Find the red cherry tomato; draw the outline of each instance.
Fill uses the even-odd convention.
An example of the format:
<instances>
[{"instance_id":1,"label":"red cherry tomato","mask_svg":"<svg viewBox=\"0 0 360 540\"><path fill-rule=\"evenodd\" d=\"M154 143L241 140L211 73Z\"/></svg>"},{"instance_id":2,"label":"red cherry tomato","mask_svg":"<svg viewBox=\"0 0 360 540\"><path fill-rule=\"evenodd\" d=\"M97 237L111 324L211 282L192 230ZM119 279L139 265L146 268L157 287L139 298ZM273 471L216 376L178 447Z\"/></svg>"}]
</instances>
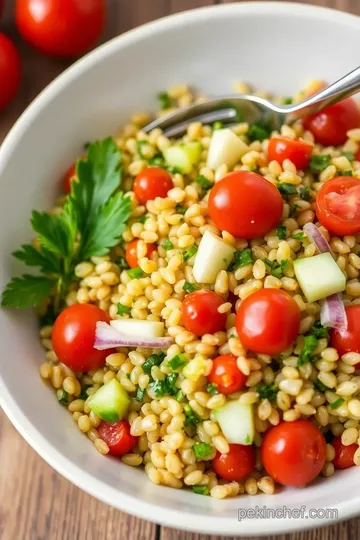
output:
<instances>
[{"instance_id":1,"label":"red cherry tomato","mask_svg":"<svg viewBox=\"0 0 360 540\"><path fill-rule=\"evenodd\" d=\"M215 472L220 478L230 481L240 481L248 477L254 471L256 460L255 447L236 444L229 444L230 449L228 453L224 454L217 452L215 457L212 461L212 465Z\"/></svg>"},{"instance_id":2,"label":"red cherry tomato","mask_svg":"<svg viewBox=\"0 0 360 540\"><path fill-rule=\"evenodd\" d=\"M139 263L137 255L137 245L139 241L138 239L134 239L128 246L126 250L125 258L130 268L135 268L139 267ZM152 253L157 250L157 248L155 244L149 243L150 244L146 244L147 249L146 256L148 258L150 258Z\"/></svg>"},{"instance_id":3,"label":"red cherry tomato","mask_svg":"<svg viewBox=\"0 0 360 540\"><path fill-rule=\"evenodd\" d=\"M357 450L360 447L355 443L347 446L343 445L341 441L341 436L336 436L331 443L334 448L335 452L335 456L333 460L333 464L336 469L344 469L349 468L355 465L354 460L354 455Z\"/></svg>"},{"instance_id":4,"label":"red cherry tomato","mask_svg":"<svg viewBox=\"0 0 360 540\"><path fill-rule=\"evenodd\" d=\"M318 192L316 198L316 212L318 220L333 234L343 236L357 234L360 230L360 180L356 178L348 176L336 177L324 183Z\"/></svg>"},{"instance_id":5,"label":"red cherry tomato","mask_svg":"<svg viewBox=\"0 0 360 540\"><path fill-rule=\"evenodd\" d=\"M71 183L76 177L76 164L73 164L67 171L65 174L63 182L64 184L64 191L66 194L70 193L71 189Z\"/></svg>"},{"instance_id":6,"label":"red cherry tomato","mask_svg":"<svg viewBox=\"0 0 360 540\"><path fill-rule=\"evenodd\" d=\"M202 336L206 334L212 334L223 329L225 325L227 317L226 313L219 313L218 310L219 306L224 303L223 298L216 293L211 291L200 290L191 293L186 296L182 304L182 317L185 328L191 332L199 336Z\"/></svg>"},{"instance_id":7,"label":"red cherry tomato","mask_svg":"<svg viewBox=\"0 0 360 540\"><path fill-rule=\"evenodd\" d=\"M262 289L248 296L241 304L236 317L236 327L239 338L242 344L249 349L258 353L274 355L281 353L289 347L296 339L300 325L300 311L296 303L289 294L281 290L268 288L270 289Z\"/></svg>"},{"instance_id":8,"label":"red cherry tomato","mask_svg":"<svg viewBox=\"0 0 360 540\"><path fill-rule=\"evenodd\" d=\"M110 454L116 456L122 456L132 451L132 450L136 445L139 438L132 435L131 436L129 423L125 420L122 420L114 423L101 422L98 428L100 438L106 442L109 447Z\"/></svg>"},{"instance_id":9,"label":"red cherry tomato","mask_svg":"<svg viewBox=\"0 0 360 540\"><path fill-rule=\"evenodd\" d=\"M2 16L3 15L4 5L4 0L0 0L0 21Z\"/></svg>"},{"instance_id":10,"label":"red cherry tomato","mask_svg":"<svg viewBox=\"0 0 360 540\"><path fill-rule=\"evenodd\" d=\"M277 482L286 486L303 486L309 483L317 477L325 463L326 455L326 442L324 437L320 430L313 424L307 420L298 420L293 422L281 422L276 426L271 428L265 434L261 447L261 456L264 467L268 474Z\"/></svg>"},{"instance_id":11,"label":"red cherry tomato","mask_svg":"<svg viewBox=\"0 0 360 540\"><path fill-rule=\"evenodd\" d=\"M349 305L345 308L348 324L347 330L341 333L335 330L331 330L330 339L331 346L335 348L340 356L344 355L348 352L353 352L360 353L360 305ZM354 367L359 368L360 364L358 364Z\"/></svg>"},{"instance_id":12,"label":"red cherry tomato","mask_svg":"<svg viewBox=\"0 0 360 540\"><path fill-rule=\"evenodd\" d=\"M105 364L105 358L112 352L108 350L101 351L94 349L95 333L96 323L99 321L110 322L110 318L108 314L98 307L90 304L77 304L68 307L58 316L53 327L52 338L53 348L60 361L75 371L83 372L97 369Z\"/></svg>"},{"instance_id":13,"label":"red cherry tomato","mask_svg":"<svg viewBox=\"0 0 360 540\"><path fill-rule=\"evenodd\" d=\"M99 38L104 27L106 10L105 0L17 0L15 14L17 26L24 39L36 48L48 55L58 57L77 57L92 47Z\"/></svg>"},{"instance_id":14,"label":"red cherry tomato","mask_svg":"<svg viewBox=\"0 0 360 540\"><path fill-rule=\"evenodd\" d=\"M226 231L238 238L249 239L264 236L279 223L282 214L283 204L281 195L277 188L264 178L256 173L244 171L237 171L227 175L213 186L210 192L208 205L210 217L218 228Z\"/></svg>"},{"instance_id":15,"label":"red cherry tomato","mask_svg":"<svg viewBox=\"0 0 360 540\"><path fill-rule=\"evenodd\" d=\"M321 111L304 119L303 122L304 127L312 132L317 142L325 146L338 146L344 144L347 138L347 131L356 128L360 126L360 111L356 103L352 98L348 98Z\"/></svg>"},{"instance_id":16,"label":"red cherry tomato","mask_svg":"<svg viewBox=\"0 0 360 540\"><path fill-rule=\"evenodd\" d=\"M306 169L309 163L313 148L312 145L303 141L292 139L285 137L273 137L269 139L268 154L269 162L274 160L282 165L283 160L288 159L295 165L297 169L304 170Z\"/></svg>"},{"instance_id":17,"label":"red cherry tomato","mask_svg":"<svg viewBox=\"0 0 360 540\"><path fill-rule=\"evenodd\" d=\"M360 149L355 155L355 159L356 161L360 161Z\"/></svg>"},{"instance_id":18,"label":"red cherry tomato","mask_svg":"<svg viewBox=\"0 0 360 540\"><path fill-rule=\"evenodd\" d=\"M210 383L215 384L219 392L225 395L235 393L245 386L247 376L242 373L237 366L237 359L234 355L228 354L230 355L222 355L217 357L213 361L212 369L208 377Z\"/></svg>"},{"instance_id":19,"label":"red cherry tomato","mask_svg":"<svg viewBox=\"0 0 360 540\"><path fill-rule=\"evenodd\" d=\"M21 63L19 54L12 42L5 34L0 33L0 111L6 107L12 100L15 96L20 86L21 72Z\"/></svg>"},{"instance_id":20,"label":"red cherry tomato","mask_svg":"<svg viewBox=\"0 0 360 540\"><path fill-rule=\"evenodd\" d=\"M169 173L165 169L158 167L148 167L138 174L134 182L133 189L137 199L140 204L146 204L147 201L155 199L157 197L165 198L169 190L170 190L174 187L172 179Z\"/></svg>"}]
</instances>

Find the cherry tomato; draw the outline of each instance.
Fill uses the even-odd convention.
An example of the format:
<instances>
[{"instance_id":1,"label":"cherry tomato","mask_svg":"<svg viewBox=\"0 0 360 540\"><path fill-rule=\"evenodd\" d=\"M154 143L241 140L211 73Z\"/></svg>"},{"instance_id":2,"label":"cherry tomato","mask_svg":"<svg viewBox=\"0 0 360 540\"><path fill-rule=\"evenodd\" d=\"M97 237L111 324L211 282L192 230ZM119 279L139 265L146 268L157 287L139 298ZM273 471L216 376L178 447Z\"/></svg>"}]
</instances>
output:
<instances>
[{"instance_id":1,"label":"cherry tomato","mask_svg":"<svg viewBox=\"0 0 360 540\"><path fill-rule=\"evenodd\" d=\"M277 188L264 178L256 173L244 171L237 171L227 175L213 186L210 192L208 205L210 217L218 228L226 231L238 238L250 239L263 236L276 226L280 221L283 208L283 203L281 195Z\"/></svg>"},{"instance_id":2,"label":"cherry tomato","mask_svg":"<svg viewBox=\"0 0 360 540\"><path fill-rule=\"evenodd\" d=\"M107 350L102 351L94 349L95 333L96 323L99 321L110 322L110 318L107 313L98 307L90 304L75 304L63 310L57 318L53 327L52 338L53 348L60 361L72 369L81 372L97 369L105 364L105 358L109 355L111 351Z\"/></svg>"},{"instance_id":3,"label":"cherry tomato","mask_svg":"<svg viewBox=\"0 0 360 540\"><path fill-rule=\"evenodd\" d=\"M245 386L247 376L242 373L237 366L237 358L233 355L229 354L219 356L213 360L212 369L208 377L210 383L215 384L219 392L225 395L235 393Z\"/></svg>"},{"instance_id":4,"label":"cherry tomato","mask_svg":"<svg viewBox=\"0 0 360 540\"><path fill-rule=\"evenodd\" d=\"M299 309L296 303L290 295L282 290L281 289L262 289L248 296L240 305L236 318L236 327L239 338L242 344L249 349L258 353L274 355L281 353L289 347L295 340L298 334L301 318Z\"/></svg>"},{"instance_id":5,"label":"cherry tomato","mask_svg":"<svg viewBox=\"0 0 360 540\"><path fill-rule=\"evenodd\" d=\"M128 246L126 250L125 258L130 268L135 268L139 267L139 263L137 255L137 245L139 241L139 239L134 239ZM146 244L147 249L146 256L148 258L150 258L152 253L157 250L157 248L155 244L149 243L150 244Z\"/></svg>"},{"instance_id":6,"label":"cherry tomato","mask_svg":"<svg viewBox=\"0 0 360 540\"><path fill-rule=\"evenodd\" d=\"M292 139L285 137L273 137L269 139L268 154L269 162L274 160L282 165L283 160L288 159L295 165L297 169L304 170L306 169L309 163L313 148L312 145L303 141Z\"/></svg>"},{"instance_id":7,"label":"cherry tomato","mask_svg":"<svg viewBox=\"0 0 360 540\"><path fill-rule=\"evenodd\" d=\"M3 15L4 5L4 0L0 0L0 21L2 16Z\"/></svg>"},{"instance_id":8,"label":"cherry tomato","mask_svg":"<svg viewBox=\"0 0 360 540\"><path fill-rule=\"evenodd\" d=\"M308 117L303 120L304 127L312 132L317 142L325 146L338 146L344 144L347 138L347 131L356 128L360 126L360 111L355 101L351 97L344 100Z\"/></svg>"},{"instance_id":9,"label":"cherry tomato","mask_svg":"<svg viewBox=\"0 0 360 540\"><path fill-rule=\"evenodd\" d=\"M355 155L355 159L356 161L360 161L360 149Z\"/></svg>"},{"instance_id":10,"label":"cherry tomato","mask_svg":"<svg viewBox=\"0 0 360 540\"><path fill-rule=\"evenodd\" d=\"M125 419L114 423L111 423L102 421L98 428L100 438L106 442L109 447L110 453L111 455L122 456L132 451L132 450L136 445L139 438L130 434L130 425Z\"/></svg>"},{"instance_id":11,"label":"cherry tomato","mask_svg":"<svg viewBox=\"0 0 360 540\"><path fill-rule=\"evenodd\" d=\"M318 192L316 198L316 211L317 217L321 224L327 228L332 233L336 235L353 235L360 232L360 180L356 178L348 176L336 177L324 183Z\"/></svg>"},{"instance_id":12,"label":"cherry tomato","mask_svg":"<svg viewBox=\"0 0 360 540\"><path fill-rule=\"evenodd\" d=\"M76 178L76 164L73 164L67 171L65 174L63 182L64 182L64 191L66 194L70 193L71 189L71 184L72 180Z\"/></svg>"},{"instance_id":13,"label":"cherry tomato","mask_svg":"<svg viewBox=\"0 0 360 540\"><path fill-rule=\"evenodd\" d=\"M21 72L21 63L19 53L10 39L4 34L0 32L0 107L0 111L6 107L12 100L15 96L20 86Z\"/></svg>"},{"instance_id":14,"label":"cherry tomato","mask_svg":"<svg viewBox=\"0 0 360 540\"><path fill-rule=\"evenodd\" d=\"M17 0L15 10L16 24L24 39L36 48L48 55L58 57L77 57L92 47L100 36L104 27L106 7L105 0Z\"/></svg>"},{"instance_id":15,"label":"cherry tomato","mask_svg":"<svg viewBox=\"0 0 360 540\"><path fill-rule=\"evenodd\" d=\"M303 486L309 483L317 477L325 463L326 455L326 442L324 437L320 430L313 424L307 420L300 419L293 422L287 422L283 421L266 432L261 447L261 456L264 467L268 474L277 482L285 486Z\"/></svg>"},{"instance_id":16,"label":"cherry tomato","mask_svg":"<svg viewBox=\"0 0 360 540\"><path fill-rule=\"evenodd\" d=\"M348 329L341 333L335 330L331 330L330 338L331 346L335 348L340 356L344 355L348 352L353 352L360 353L360 304L347 306L345 309L348 323ZM360 364L358 364L354 367L359 368Z\"/></svg>"},{"instance_id":17,"label":"cherry tomato","mask_svg":"<svg viewBox=\"0 0 360 540\"><path fill-rule=\"evenodd\" d=\"M157 197L165 198L169 190L171 190L174 186L171 176L165 169L158 167L148 167L138 174L134 182L133 189L137 199L140 204L146 204L147 201L155 199Z\"/></svg>"},{"instance_id":18,"label":"cherry tomato","mask_svg":"<svg viewBox=\"0 0 360 540\"><path fill-rule=\"evenodd\" d=\"M230 449L227 454L222 454L218 451L215 457L212 461L212 465L215 472L220 478L230 481L240 481L248 477L254 471L256 460L255 447L236 444L229 444Z\"/></svg>"},{"instance_id":19,"label":"cherry tomato","mask_svg":"<svg viewBox=\"0 0 360 540\"><path fill-rule=\"evenodd\" d=\"M355 465L354 460L354 455L357 450L360 447L355 443L347 446L343 445L341 441L341 436L336 436L331 443L334 448L335 452L335 456L333 460L333 464L336 469L344 469L349 468Z\"/></svg>"},{"instance_id":20,"label":"cherry tomato","mask_svg":"<svg viewBox=\"0 0 360 540\"><path fill-rule=\"evenodd\" d=\"M218 309L224 302L221 296L216 293L211 291L200 290L191 293L186 296L182 304L182 317L185 328L191 332L199 336L202 336L206 334L212 334L223 329L225 325L227 317L226 313L219 313Z\"/></svg>"}]
</instances>

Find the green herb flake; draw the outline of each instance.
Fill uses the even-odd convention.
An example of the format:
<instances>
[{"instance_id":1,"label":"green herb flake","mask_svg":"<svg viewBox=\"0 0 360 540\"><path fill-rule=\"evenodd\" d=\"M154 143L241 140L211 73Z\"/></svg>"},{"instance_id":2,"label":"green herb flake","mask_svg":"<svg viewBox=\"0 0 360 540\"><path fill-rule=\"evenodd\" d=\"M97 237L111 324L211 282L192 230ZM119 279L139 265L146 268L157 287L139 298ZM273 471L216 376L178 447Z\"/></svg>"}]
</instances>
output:
<instances>
[{"instance_id":1,"label":"green herb flake","mask_svg":"<svg viewBox=\"0 0 360 540\"><path fill-rule=\"evenodd\" d=\"M146 140L139 140L136 142L137 150L138 154L141 159L146 159L144 155L143 154L142 147L145 146L149 145L149 142Z\"/></svg>"},{"instance_id":2,"label":"green herb flake","mask_svg":"<svg viewBox=\"0 0 360 540\"><path fill-rule=\"evenodd\" d=\"M285 97L283 101L284 106L285 105L289 105L293 103L293 98L291 97Z\"/></svg>"},{"instance_id":3,"label":"green herb flake","mask_svg":"<svg viewBox=\"0 0 360 540\"><path fill-rule=\"evenodd\" d=\"M219 121L217 121L213 123L212 127L213 131L215 131L223 128L224 126L223 122Z\"/></svg>"},{"instance_id":4,"label":"green herb flake","mask_svg":"<svg viewBox=\"0 0 360 540\"><path fill-rule=\"evenodd\" d=\"M350 170L340 171L337 172L337 176L351 176L352 178L353 174L353 172L350 168Z\"/></svg>"},{"instance_id":5,"label":"green herb flake","mask_svg":"<svg viewBox=\"0 0 360 540\"><path fill-rule=\"evenodd\" d=\"M89 396L88 395L87 391L89 387L90 386L85 386L87 387L82 387L80 395L79 394L78 399L82 399L82 400L86 401Z\"/></svg>"},{"instance_id":6,"label":"green herb flake","mask_svg":"<svg viewBox=\"0 0 360 540\"><path fill-rule=\"evenodd\" d=\"M213 187L214 183L208 180L205 176L201 175L200 175L194 180L200 185L202 189L207 190L208 190Z\"/></svg>"},{"instance_id":7,"label":"green herb flake","mask_svg":"<svg viewBox=\"0 0 360 540\"><path fill-rule=\"evenodd\" d=\"M279 239L282 240L286 239L286 227L284 226L277 226L276 229L276 233Z\"/></svg>"},{"instance_id":8,"label":"green herb flake","mask_svg":"<svg viewBox=\"0 0 360 540\"><path fill-rule=\"evenodd\" d=\"M180 402L184 399L185 395L180 389L176 394L175 397L175 399L179 402Z\"/></svg>"},{"instance_id":9,"label":"green herb flake","mask_svg":"<svg viewBox=\"0 0 360 540\"><path fill-rule=\"evenodd\" d=\"M297 367L301 367L303 365L308 362L311 362L313 359L313 353L317 346L318 342L317 338L313 335L309 335L304 337L304 346L302 350L300 352L297 363Z\"/></svg>"},{"instance_id":10,"label":"green herb flake","mask_svg":"<svg viewBox=\"0 0 360 540\"><path fill-rule=\"evenodd\" d=\"M185 426L194 425L200 422L200 418L199 417L191 408L188 404L185 404L184 407L184 412L186 417L185 422Z\"/></svg>"},{"instance_id":11,"label":"green herb flake","mask_svg":"<svg viewBox=\"0 0 360 540\"><path fill-rule=\"evenodd\" d=\"M142 277L144 273L142 269L137 267L138 268L131 268L127 270L128 274L131 279L134 279Z\"/></svg>"},{"instance_id":12,"label":"green herb flake","mask_svg":"<svg viewBox=\"0 0 360 540\"><path fill-rule=\"evenodd\" d=\"M187 281L186 280L183 286L183 290L187 293L191 293L195 291L199 290L199 286L198 286Z\"/></svg>"},{"instance_id":13,"label":"green herb flake","mask_svg":"<svg viewBox=\"0 0 360 540\"><path fill-rule=\"evenodd\" d=\"M309 165L312 172L318 173L324 170L330 165L331 161L331 156L329 155L313 155L310 160L310 164Z\"/></svg>"},{"instance_id":14,"label":"green herb flake","mask_svg":"<svg viewBox=\"0 0 360 540\"><path fill-rule=\"evenodd\" d=\"M57 398L59 403L66 406L69 404L69 395L64 389L60 389L56 392Z\"/></svg>"},{"instance_id":15,"label":"green herb flake","mask_svg":"<svg viewBox=\"0 0 360 540\"><path fill-rule=\"evenodd\" d=\"M156 397L160 397L167 394L172 396L176 396L178 389L176 388L177 374L173 373L174 374L167 375L164 380L155 381L149 385L152 390L155 394Z\"/></svg>"},{"instance_id":16,"label":"green herb flake","mask_svg":"<svg viewBox=\"0 0 360 540\"><path fill-rule=\"evenodd\" d=\"M163 154L157 154L152 157L153 158L148 159L148 165L152 167L157 167L164 168L165 166L165 161L162 155Z\"/></svg>"},{"instance_id":17,"label":"green herb flake","mask_svg":"<svg viewBox=\"0 0 360 540\"><path fill-rule=\"evenodd\" d=\"M246 445L250 445L252 442L251 438L249 434L247 434L244 441Z\"/></svg>"},{"instance_id":18,"label":"green herb flake","mask_svg":"<svg viewBox=\"0 0 360 540\"><path fill-rule=\"evenodd\" d=\"M213 447L209 444L202 442L196 442L193 446L192 448L195 454L196 459L197 461L201 461L202 459L207 457L211 455L213 451Z\"/></svg>"},{"instance_id":19,"label":"green herb flake","mask_svg":"<svg viewBox=\"0 0 360 540\"><path fill-rule=\"evenodd\" d=\"M290 205L289 213L289 217L293 217L298 209L299 207L299 205L295 204L291 204L293 205Z\"/></svg>"},{"instance_id":20,"label":"green herb flake","mask_svg":"<svg viewBox=\"0 0 360 540\"><path fill-rule=\"evenodd\" d=\"M174 246L171 240L167 239L161 244L166 251L174 249Z\"/></svg>"},{"instance_id":21,"label":"green herb flake","mask_svg":"<svg viewBox=\"0 0 360 540\"><path fill-rule=\"evenodd\" d=\"M284 271L287 267L289 263L289 260L283 260L279 263L276 261L271 261L265 257L264 262L268 271L271 275L280 279L284 275Z\"/></svg>"},{"instance_id":22,"label":"green herb flake","mask_svg":"<svg viewBox=\"0 0 360 540\"><path fill-rule=\"evenodd\" d=\"M306 234L303 232L300 232L292 234L292 238L295 239L300 240L304 240L306 238Z\"/></svg>"},{"instance_id":23,"label":"green herb flake","mask_svg":"<svg viewBox=\"0 0 360 540\"><path fill-rule=\"evenodd\" d=\"M260 124L252 124L251 126L250 124L247 134L247 136L251 142L256 141L262 141L268 139L270 135L270 133L269 129L264 126Z\"/></svg>"},{"instance_id":24,"label":"green herb flake","mask_svg":"<svg viewBox=\"0 0 360 540\"><path fill-rule=\"evenodd\" d=\"M167 395L167 388L166 381L164 380L159 380L154 382L149 385L151 389L154 393L156 397L160 397L165 395L166 393Z\"/></svg>"},{"instance_id":25,"label":"green herb flake","mask_svg":"<svg viewBox=\"0 0 360 540\"><path fill-rule=\"evenodd\" d=\"M330 408L333 410L338 408L345 400L343 398L339 398L334 401L334 402L330 404Z\"/></svg>"},{"instance_id":26,"label":"green herb flake","mask_svg":"<svg viewBox=\"0 0 360 540\"><path fill-rule=\"evenodd\" d=\"M143 371L148 375L151 375L151 370L153 366L159 366L163 361L165 357L165 353L160 353L158 354L154 354L148 357L141 366Z\"/></svg>"},{"instance_id":27,"label":"green herb flake","mask_svg":"<svg viewBox=\"0 0 360 540\"><path fill-rule=\"evenodd\" d=\"M163 91L158 93L157 98L161 110L163 110L167 109L171 107L171 99L168 93L169 92Z\"/></svg>"},{"instance_id":28,"label":"green herb flake","mask_svg":"<svg viewBox=\"0 0 360 540\"><path fill-rule=\"evenodd\" d=\"M318 379L316 379L313 383L314 386L319 392L324 393L329 390L331 389L325 385Z\"/></svg>"},{"instance_id":29,"label":"green herb flake","mask_svg":"<svg viewBox=\"0 0 360 540\"><path fill-rule=\"evenodd\" d=\"M275 384L267 385L263 384L265 385L259 385L256 389L256 390L259 395L260 399L267 399L270 401L275 401L278 390L277 386Z\"/></svg>"},{"instance_id":30,"label":"green herb flake","mask_svg":"<svg viewBox=\"0 0 360 540\"><path fill-rule=\"evenodd\" d=\"M121 316L122 316L125 314L129 314L131 311L131 307L126 306L120 303L117 303L117 314Z\"/></svg>"},{"instance_id":31,"label":"green herb flake","mask_svg":"<svg viewBox=\"0 0 360 540\"><path fill-rule=\"evenodd\" d=\"M321 325L320 321L316 321L313 325L310 331L310 334L314 336L315 338L319 339L324 338L328 339L329 335L329 328L325 327Z\"/></svg>"},{"instance_id":32,"label":"green herb flake","mask_svg":"<svg viewBox=\"0 0 360 540\"><path fill-rule=\"evenodd\" d=\"M238 251L235 252L233 259L228 269L229 271L233 271L240 267L244 266L253 262L252 252L250 248L246 248L246 249Z\"/></svg>"},{"instance_id":33,"label":"green herb flake","mask_svg":"<svg viewBox=\"0 0 360 540\"><path fill-rule=\"evenodd\" d=\"M193 492L199 495L205 495L205 496L209 495L209 488L206 486L193 486L192 488Z\"/></svg>"},{"instance_id":34,"label":"green herb flake","mask_svg":"<svg viewBox=\"0 0 360 540\"><path fill-rule=\"evenodd\" d=\"M183 253L183 259L184 261L188 261L190 259L197 253L198 249L196 245L194 245L189 248L189 249L184 252Z\"/></svg>"},{"instance_id":35,"label":"green herb flake","mask_svg":"<svg viewBox=\"0 0 360 540\"><path fill-rule=\"evenodd\" d=\"M355 160L355 155L353 153L349 152L344 152L341 154L345 157L351 162Z\"/></svg>"},{"instance_id":36,"label":"green herb flake","mask_svg":"<svg viewBox=\"0 0 360 540\"><path fill-rule=\"evenodd\" d=\"M218 390L217 384L215 383L211 383L209 384L208 384L206 389L208 393L212 396L219 393Z\"/></svg>"},{"instance_id":37,"label":"green herb flake","mask_svg":"<svg viewBox=\"0 0 360 540\"><path fill-rule=\"evenodd\" d=\"M295 186L292 184L284 182L281 182L277 184L277 187L281 194L285 196L294 195L292 194L297 194L297 190Z\"/></svg>"},{"instance_id":38,"label":"green herb flake","mask_svg":"<svg viewBox=\"0 0 360 540\"><path fill-rule=\"evenodd\" d=\"M136 222L138 222L144 224L148 218L148 216L144 214L145 215L140 216L136 218Z\"/></svg>"},{"instance_id":39,"label":"green herb flake","mask_svg":"<svg viewBox=\"0 0 360 540\"><path fill-rule=\"evenodd\" d=\"M177 205L176 207L176 211L178 214L182 214L183 215L186 211L188 209L180 205Z\"/></svg>"},{"instance_id":40,"label":"green herb flake","mask_svg":"<svg viewBox=\"0 0 360 540\"><path fill-rule=\"evenodd\" d=\"M136 401L141 402L143 401L145 392L145 389L138 387L136 395Z\"/></svg>"},{"instance_id":41,"label":"green herb flake","mask_svg":"<svg viewBox=\"0 0 360 540\"><path fill-rule=\"evenodd\" d=\"M188 361L186 357L182 354L180 353L168 360L167 364L170 369L174 371L186 365Z\"/></svg>"},{"instance_id":42,"label":"green herb flake","mask_svg":"<svg viewBox=\"0 0 360 540\"><path fill-rule=\"evenodd\" d=\"M299 194L301 199L306 201L310 201L310 189L307 187L301 186L299 190Z\"/></svg>"},{"instance_id":43,"label":"green herb flake","mask_svg":"<svg viewBox=\"0 0 360 540\"><path fill-rule=\"evenodd\" d=\"M121 256L120 256L117 261L117 264L121 270L130 268L129 267L126 261L125 257Z\"/></svg>"}]
</instances>

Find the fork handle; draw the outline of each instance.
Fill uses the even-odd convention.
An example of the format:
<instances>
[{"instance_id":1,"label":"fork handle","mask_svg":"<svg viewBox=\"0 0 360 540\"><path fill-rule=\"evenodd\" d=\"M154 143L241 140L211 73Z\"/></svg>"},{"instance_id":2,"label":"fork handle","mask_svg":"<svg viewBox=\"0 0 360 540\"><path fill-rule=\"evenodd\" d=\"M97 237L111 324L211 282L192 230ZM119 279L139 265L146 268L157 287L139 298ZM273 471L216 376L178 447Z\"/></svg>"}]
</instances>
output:
<instances>
[{"instance_id":1,"label":"fork handle","mask_svg":"<svg viewBox=\"0 0 360 540\"><path fill-rule=\"evenodd\" d=\"M360 66L355 69L334 83L300 103L288 106L287 110L289 114L296 113L297 117L302 117L317 112L326 107L353 95L360 90Z\"/></svg>"}]
</instances>

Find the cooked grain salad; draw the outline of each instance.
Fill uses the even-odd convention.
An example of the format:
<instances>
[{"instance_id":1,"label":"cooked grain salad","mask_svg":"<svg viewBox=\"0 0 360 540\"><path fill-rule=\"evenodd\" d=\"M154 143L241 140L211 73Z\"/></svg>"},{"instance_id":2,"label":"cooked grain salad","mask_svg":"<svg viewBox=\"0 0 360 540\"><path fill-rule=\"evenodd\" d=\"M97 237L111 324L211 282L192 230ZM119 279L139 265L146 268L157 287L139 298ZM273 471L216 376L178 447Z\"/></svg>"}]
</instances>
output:
<instances>
[{"instance_id":1,"label":"cooked grain salad","mask_svg":"<svg viewBox=\"0 0 360 540\"><path fill-rule=\"evenodd\" d=\"M170 140L157 128L147 135L141 129L151 118L145 113L135 114L118 136L86 145L85 155L65 174L64 193L50 212L33 212L31 222L36 235L32 245L24 245L13 255L28 266L39 267L39 273L14 278L3 292L2 306L18 308L35 307L41 321L40 338L47 359L40 366L40 376L53 387L57 399L102 455L112 454L129 466L142 466L154 484L180 488L221 499L242 494L274 493L279 486L304 486L319 476L332 476L335 470L360 464L360 113L353 99L348 99L322 112L271 134L266 125L238 124L234 126L191 124L183 138ZM193 94L186 85L179 85L159 94L161 115L205 97ZM317 80L296 97L279 99L286 104L320 88ZM250 91L244 83L237 83L237 92Z\"/></svg>"}]
</instances>

